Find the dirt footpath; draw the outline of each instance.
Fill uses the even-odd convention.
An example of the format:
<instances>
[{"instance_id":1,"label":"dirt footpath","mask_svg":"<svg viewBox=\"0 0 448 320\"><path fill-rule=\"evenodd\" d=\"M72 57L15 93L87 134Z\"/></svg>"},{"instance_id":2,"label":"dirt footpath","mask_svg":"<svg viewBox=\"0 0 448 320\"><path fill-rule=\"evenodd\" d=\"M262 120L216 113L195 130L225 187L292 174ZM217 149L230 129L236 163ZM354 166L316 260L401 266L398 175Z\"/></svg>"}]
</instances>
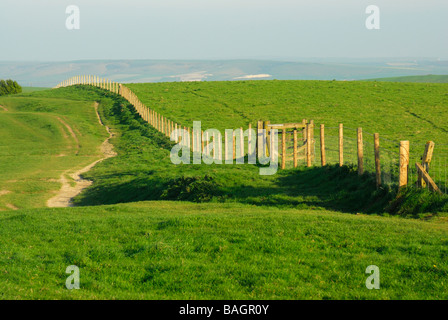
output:
<instances>
[{"instance_id":1,"label":"dirt footpath","mask_svg":"<svg viewBox=\"0 0 448 320\"><path fill-rule=\"evenodd\" d=\"M99 121L100 125L104 126L109 134L109 137L102 143L101 147L101 151L104 157L75 172L70 174L70 170L65 171L61 176L59 181L61 182L62 186L57 195L47 201L47 207L69 207L73 206L72 199L79 194L86 188L92 184L92 181L81 178L82 174L88 171L98 163L108 158L116 156L116 152L113 151L113 145L109 141L113 135L108 127L103 124L100 118L98 111L98 103L94 103L95 111ZM75 181L76 185L73 187L71 187L69 179L65 176L68 175ZM73 132L73 129L68 131Z\"/></svg>"}]
</instances>

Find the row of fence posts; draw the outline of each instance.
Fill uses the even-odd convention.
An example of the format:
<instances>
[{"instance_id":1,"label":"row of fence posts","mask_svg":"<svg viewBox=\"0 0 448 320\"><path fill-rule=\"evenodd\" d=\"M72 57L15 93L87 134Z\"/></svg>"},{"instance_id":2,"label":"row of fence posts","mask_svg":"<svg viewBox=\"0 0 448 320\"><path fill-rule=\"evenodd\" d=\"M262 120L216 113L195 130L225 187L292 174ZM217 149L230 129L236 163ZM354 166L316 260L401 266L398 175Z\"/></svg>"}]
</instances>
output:
<instances>
[{"instance_id":1,"label":"row of fence posts","mask_svg":"<svg viewBox=\"0 0 448 320\"><path fill-rule=\"evenodd\" d=\"M210 140L213 139L213 159L222 160L222 143L216 143L222 141L221 133L212 134L194 131L189 127L183 126L165 117L142 103L133 91L122 84L96 76L86 76L76 76L61 82L55 88L77 85L92 85L117 94L121 96L134 106L139 115L154 128L168 137L178 129L184 129L188 136L174 135L175 142L188 147L194 152L201 152L208 155L210 150ZM252 152L260 158L264 156L269 157L269 147L271 143L269 137L269 121L257 121L257 138L254 146L253 141L251 124L248 125L248 154ZM225 132L224 151L224 161L238 159L237 163L244 163L244 140L243 127L233 131L232 138ZM314 120L308 122L305 118L302 122L302 139L304 141L306 165L312 167L312 157L314 142ZM399 151L399 188L405 187L408 183L409 157L409 141L401 141ZM377 187L381 187L380 143L379 133L374 133L374 148L376 183ZM357 128L357 141L358 175L364 174L363 128ZM437 187L427 173L429 163L426 158L422 162L423 171L417 166L419 173L419 183L422 187L427 183L433 190L438 191ZM325 125L320 124L320 143L321 165L327 165L325 142ZM344 141L343 126L342 122L339 126L338 142L339 146L339 167L344 165ZM293 166L298 167L298 129L293 130ZM285 169L287 156L286 151L286 129L282 129L281 169ZM433 142L432 147L427 145L426 155L432 156ZM238 131L239 145L239 150L236 149L237 141L236 131ZM232 155L230 155L229 146L232 146Z\"/></svg>"},{"instance_id":2,"label":"row of fence posts","mask_svg":"<svg viewBox=\"0 0 448 320\"><path fill-rule=\"evenodd\" d=\"M302 122L304 125L302 136L306 146L305 158L307 167L312 167L312 151L314 144L314 131L315 127L313 119L309 123L305 118ZM377 187L381 187L380 145L379 134L375 132L374 137L374 153L375 161L376 181ZM358 169L358 174L360 175L364 174L364 164L363 133L362 128L357 128L357 147ZM340 122L338 129L338 150L339 166L344 166L344 135L343 124ZM325 139L325 124L320 124L320 144L321 166L327 165ZM281 131L282 136L281 169L285 169L287 156L286 151L286 128ZM293 133L293 164L294 168L298 166L298 146L297 142L298 130L294 128ZM405 159L409 160L409 156L405 157L399 157L403 158L402 171L402 178L399 179L404 183L405 179L404 172L408 165L408 161L406 165ZM409 155L409 148L406 149ZM263 128L267 128L265 124ZM406 150L400 150L404 152Z\"/></svg>"},{"instance_id":3,"label":"row of fence posts","mask_svg":"<svg viewBox=\"0 0 448 320\"><path fill-rule=\"evenodd\" d=\"M422 160L421 169L417 163L416 165L419 172L418 186L425 187L427 183L430 190L440 192L428 173L429 165L434 147L434 143L431 141L427 143ZM409 184L408 177L410 154L409 141L400 141L399 154L399 179L398 184L401 189ZM306 166L312 167L312 149L314 145L314 122L312 119L309 123L305 118L302 122L304 126L302 136L306 146L305 152ZM382 186L381 173L380 148L380 138L379 133L373 133L374 156L376 185L378 188ZM362 128L357 128L357 161L358 175L364 175L364 149L363 132ZM344 128L341 122L338 127L338 144L339 166L344 166ZM320 124L320 144L321 166L327 165L325 139L325 124ZM282 137L281 146L281 169L285 169L287 156L286 151L286 138L287 130L282 128L281 133ZM298 165L298 129L293 129L293 165L295 169ZM269 140L269 130L265 130L269 127L269 121L258 121L258 129L263 128L268 135L267 140ZM259 156L262 156L264 147L260 148L266 139L259 134L259 140L257 144L258 152Z\"/></svg>"}]
</instances>

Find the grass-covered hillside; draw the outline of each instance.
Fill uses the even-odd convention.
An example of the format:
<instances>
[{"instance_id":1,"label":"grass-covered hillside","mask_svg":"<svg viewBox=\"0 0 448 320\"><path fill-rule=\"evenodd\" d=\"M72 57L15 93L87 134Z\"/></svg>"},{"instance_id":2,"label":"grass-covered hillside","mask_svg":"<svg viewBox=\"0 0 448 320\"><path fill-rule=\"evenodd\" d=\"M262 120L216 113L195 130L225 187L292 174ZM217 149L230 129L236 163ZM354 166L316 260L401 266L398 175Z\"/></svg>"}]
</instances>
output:
<instances>
[{"instance_id":1,"label":"grass-covered hillside","mask_svg":"<svg viewBox=\"0 0 448 320\"><path fill-rule=\"evenodd\" d=\"M413 182L416 178L415 162L420 161L427 141L435 141L435 148L431 171L432 176L444 191L448 191L447 185L448 177L446 168L448 163L448 123L442 119L448 119L448 84L426 83L358 82L329 81L241 81L237 82L168 83L146 84L132 84L128 85L146 105L174 121L186 126L192 126L193 121L202 121L202 128L247 128L249 123L255 128L257 120L268 120L272 123L299 122L303 119L314 120L316 125L315 136L319 137L319 124L325 124L326 154L328 163L338 163L338 123L344 123L344 163L357 165L357 135L356 128L363 127L365 166L370 172L374 171L373 133L380 133L382 180L387 183L397 183L399 160L399 141L410 140L410 175ZM320 145L317 137L313 165L320 166ZM287 166L292 167L291 161Z\"/></svg>"},{"instance_id":2,"label":"grass-covered hillside","mask_svg":"<svg viewBox=\"0 0 448 320\"><path fill-rule=\"evenodd\" d=\"M260 176L257 165L172 165L169 155L173 143L142 120L125 100L111 93L85 86L76 86L0 98L0 131L4 138L0 150L0 190L8 190L0 195L0 299L364 299L446 299L448 222L448 197L408 189L405 199L394 201L396 189L389 185L377 190L371 173L358 177L355 166L317 166L283 170L272 176ZM274 122L288 122L309 118L334 127L340 119L349 127L362 120L365 131L385 131L390 139L400 139L399 131L408 129L411 121L415 139L445 139L445 122L428 114L433 110L446 115L447 97L443 85L418 85L411 90L406 84L379 84L379 93L368 83L348 87L349 83L329 82L260 81L232 83L179 83L131 85L146 104L172 119L186 125L193 120L203 120L205 127L234 128L266 118ZM100 157L99 146L107 136L94 111L95 101L102 121L114 134L111 141L118 156L100 162L83 176L94 181L92 185L73 200L77 208L40 208L60 187L58 177L67 170L84 166ZM381 290L369 290L365 288L366 267L377 264L381 271ZM66 267L75 264L80 268L81 290L65 289ZM394 121L398 132L393 131L392 120L386 111L382 116L392 123L382 123L378 112L388 110L393 114L408 115L407 121ZM434 121L436 127L421 134L416 132L428 128L428 121ZM347 118L332 119L336 109ZM395 96L402 90L411 96L402 95L403 103ZM333 93L337 104L330 108L328 104ZM355 96L370 97L367 102Z\"/></svg>"},{"instance_id":3,"label":"grass-covered hillside","mask_svg":"<svg viewBox=\"0 0 448 320\"><path fill-rule=\"evenodd\" d=\"M246 127L250 123L255 126L257 120L269 120L273 123L300 122L304 119L314 119L317 125L322 123L329 127L337 127L340 122L348 128L360 127L369 132L378 132L383 137L392 140L409 140L415 143L424 143L428 140L433 140L437 143L448 143L448 122L440 120L448 118L448 84L389 83L327 81L275 81L206 82L133 84L128 85L146 105L174 121L190 127L193 121L202 121L204 128L215 128L220 129Z\"/></svg>"},{"instance_id":4,"label":"grass-covered hillside","mask_svg":"<svg viewBox=\"0 0 448 320\"><path fill-rule=\"evenodd\" d=\"M320 210L282 209L234 204L199 204L155 201L108 206L56 209L23 210L1 214L0 299L435 299L448 299L447 279L448 231L446 221L428 222L398 218L343 214ZM80 269L80 290L69 291L65 288L66 266L77 265ZM364 286L368 276L365 271L370 264L380 267L380 290L369 290Z\"/></svg>"},{"instance_id":5,"label":"grass-covered hillside","mask_svg":"<svg viewBox=\"0 0 448 320\"><path fill-rule=\"evenodd\" d=\"M98 147L108 134L99 124L94 108L94 99L82 98L75 100L61 96L55 97L52 91L48 90L39 95L26 94L2 97L0 99L0 132L0 144L0 210L8 210L12 208L28 208L45 206L46 201L60 188L59 180L61 175L83 167L101 157Z\"/></svg>"}]
</instances>

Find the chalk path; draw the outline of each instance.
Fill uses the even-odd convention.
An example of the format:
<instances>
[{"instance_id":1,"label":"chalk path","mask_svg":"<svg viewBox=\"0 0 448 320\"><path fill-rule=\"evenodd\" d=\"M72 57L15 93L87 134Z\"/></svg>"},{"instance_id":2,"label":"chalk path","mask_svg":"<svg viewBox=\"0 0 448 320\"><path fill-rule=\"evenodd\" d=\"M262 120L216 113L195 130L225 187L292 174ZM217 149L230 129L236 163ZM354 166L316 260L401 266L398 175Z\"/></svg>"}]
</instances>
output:
<instances>
[{"instance_id":1,"label":"chalk path","mask_svg":"<svg viewBox=\"0 0 448 320\"><path fill-rule=\"evenodd\" d=\"M82 174L88 171L98 163L106 159L116 156L116 152L113 151L113 145L109 141L113 135L108 127L103 124L99 115L98 110L98 103L95 103L94 108L100 125L104 126L108 132L109 136L101 145L101 152L103 153L104 157L75 172L70 174L70 176L75 182L75 186L71 186L66 176L71 170L65 171L61 176L59 180L62 186L57 195L47 201L47 207L73 207L72 199L79 194L86 188L90 186L92 182L81 177ZM74 130L68 130L72 133Z\"/></svg>"}]
</instances>

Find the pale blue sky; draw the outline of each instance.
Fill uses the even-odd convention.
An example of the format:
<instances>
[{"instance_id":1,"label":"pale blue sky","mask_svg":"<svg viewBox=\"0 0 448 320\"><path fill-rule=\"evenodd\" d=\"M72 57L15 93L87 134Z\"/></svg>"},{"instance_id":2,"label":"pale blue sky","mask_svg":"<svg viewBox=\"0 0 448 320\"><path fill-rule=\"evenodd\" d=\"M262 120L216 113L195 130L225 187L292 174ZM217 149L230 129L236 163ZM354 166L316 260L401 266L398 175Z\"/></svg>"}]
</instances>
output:
<instances>
[{"instance_id":1,"label":"pale blue sky","mask_svg":"<svg viewBox=\"0 0 448 320\"><path fill-rule=\"evenodd\" d=\"M442 0L204 0L89 0L0 0L1 37L0 61L10 60L55 61L94 59L202 59L275 58L292 60L307 57L346 57L350 58L393 57L430 57L448 59L448 0ZM65 26L66 14L64 9L69 5L78 5L81 12L81 30L68 31ZM381 9L381 30L366 30L366 7L372 4Z\"/></svg>"}]
</instances>

